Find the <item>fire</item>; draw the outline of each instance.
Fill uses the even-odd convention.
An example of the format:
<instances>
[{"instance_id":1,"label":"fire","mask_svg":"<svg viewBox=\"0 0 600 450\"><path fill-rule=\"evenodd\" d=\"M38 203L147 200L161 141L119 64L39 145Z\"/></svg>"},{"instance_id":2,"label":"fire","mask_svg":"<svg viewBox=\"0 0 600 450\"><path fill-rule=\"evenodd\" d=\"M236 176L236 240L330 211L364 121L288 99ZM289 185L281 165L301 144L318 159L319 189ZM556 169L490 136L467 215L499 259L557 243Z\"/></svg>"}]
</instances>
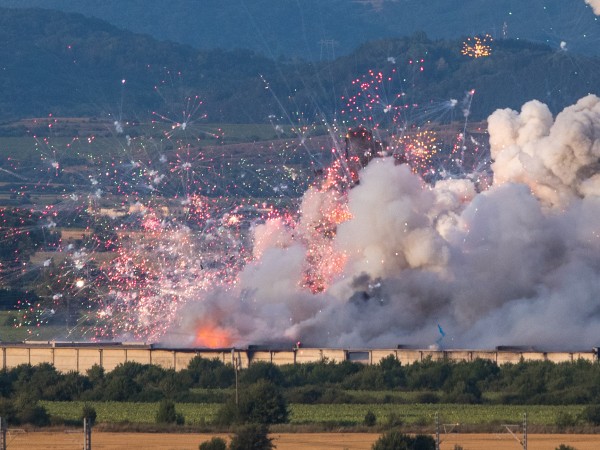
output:
<instances>
[{"instance_id":1,"label":"fire","mask_svg":"<svg viewBox=\"0 0 600 450\"><path fill-rule=\"evenodd\" d=\"M194 341L194 346L201 347L216 348L231 347L233 343L233 338L230 332L216 325L210 324L201 324L196 332L196 337Z\"/></svg>"}]
</instances>

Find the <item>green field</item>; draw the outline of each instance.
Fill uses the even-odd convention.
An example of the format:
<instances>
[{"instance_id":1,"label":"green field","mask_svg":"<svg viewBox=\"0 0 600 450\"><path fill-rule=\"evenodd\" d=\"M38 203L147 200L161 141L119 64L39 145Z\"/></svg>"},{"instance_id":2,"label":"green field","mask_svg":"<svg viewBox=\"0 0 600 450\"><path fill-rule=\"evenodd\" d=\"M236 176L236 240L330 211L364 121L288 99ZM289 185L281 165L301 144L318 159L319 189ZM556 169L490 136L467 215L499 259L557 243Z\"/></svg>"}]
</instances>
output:
<instances>
[{"instance_id":1,"label":"green field","mask_svg":"<svg viewBox=\"0 0 600 450\"><path fill-rule=\"evenodd\" d=\"M555 426L558 413L567 413L576 418L585 408L577 405L561 406L482 405L426 404L321 404L317 405L291 404L290 409L290 421L292 425L337 423L350 426L362 424L366 413L371 410L376 416L379 424L386 424L392 416L407 424L428 425L433 424L436 413L439 413L441 422L466 425L521 423L525 411L528 415L530 425ZM102 423L154 423L159 403L101 402L90 402L97 412L97 422ZM180 403L176 405L177 411L183 414L188 425L209 423L213 420L220 405L215 403L205 404ZM52 402L44 401L43 404L51 415L67 420L78 420L84 402Z\"/></svg>"}]
</instances>

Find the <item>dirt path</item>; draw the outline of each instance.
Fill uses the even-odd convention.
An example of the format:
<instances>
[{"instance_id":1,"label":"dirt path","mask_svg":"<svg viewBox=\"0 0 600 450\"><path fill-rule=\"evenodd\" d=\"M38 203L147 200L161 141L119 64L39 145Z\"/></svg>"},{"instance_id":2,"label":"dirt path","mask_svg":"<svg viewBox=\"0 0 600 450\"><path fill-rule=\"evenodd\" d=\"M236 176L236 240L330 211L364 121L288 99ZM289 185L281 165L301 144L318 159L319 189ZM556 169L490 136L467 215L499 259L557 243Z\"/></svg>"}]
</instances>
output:
<instances>
[{"instance_id":1,"label":"dirt path","mask_svg":"<svg viewBox=\"0 0 600 450\"><path fill-rule=\"evenodd\" d=\"M92 449L97 450L117 450L121 449L148 450L154 449L169 450L197 450L200 443L209 439L214 435L200 434L170 434L94 432L92 436ZM287 433L272 435L278 450L330 450L334 449L369 450L379 435L363 433ZM83 432L31 432L23 433L11 430L7 436L8 450L42 450L55 449L59 450L79 449L83 447ZM450 434L442 436L441 450L453 450L456 443L466 450L518 450L522 447L509 434ZM600 450L600 435L548 435L530 434L528 438L528 450L553 450L561 443L573 446L578 450ZM227 434L220 437L227 438Z\"/></svg>"}]
</instances>

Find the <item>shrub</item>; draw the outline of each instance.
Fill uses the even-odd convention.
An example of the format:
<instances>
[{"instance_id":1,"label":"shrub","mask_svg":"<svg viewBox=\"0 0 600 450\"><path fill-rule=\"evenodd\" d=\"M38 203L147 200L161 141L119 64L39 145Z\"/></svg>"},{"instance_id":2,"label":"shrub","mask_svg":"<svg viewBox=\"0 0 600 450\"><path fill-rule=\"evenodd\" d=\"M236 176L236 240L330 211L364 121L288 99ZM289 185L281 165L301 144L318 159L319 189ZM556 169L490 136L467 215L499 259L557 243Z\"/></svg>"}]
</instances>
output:
<instances>
[{"instance_id":1,"label":"shrub","mask_svg":"<svg viewBox=\"0 0 600 450\"><path fill-rule=\"evenodd\" d=\"M421 392L423 393L419 393L416 397L416 401L417 403L426 404L434 404L439 403L440 399L438 395L432 392Z\"/></svg>"},{"instance_id":2,"label":"shrub","mask_svg":"<svg viewBox=\"0 0 600 450\"><path fill-rule=\"evenodd\" d=\"M431 435L417 434L414 438L413 444L411 448L414 450L435 450L436 446L436 442Z\"/></svg>"},{"instance_id":3,"label":"shrub","mask_svg":"<svg viewBox=\"0 0 600 450\"><path fill-rule=\"evenodd\" d=\"M260 361L252 364L245 370L241 372L240 382L244 384L254 384L260 381L267 381L273 384L280 386L283 384L284 378L280 368L272 363Z\"/></svg>"},{"instance_id":4,"label":"shrub","mask_svg":"<svg viewBox=\"0 0 600 450\"><path fill-rule=\"evenodd\" d=\"M286 423L289 418L287 403L280 390L277 386L265 381L261 381L253 385L242 388L239 394L239 403L235 405L235 398L232 398L217 411L217 415L215 419L215 423L221 425L229 425L237 423L258 423L267 424Z\"/></svg>"},{"instance_id":5,"label":"shrub","mask_svg":"<svg viewBox=\"0 0 600 450\"><path fill-rule=\"evenodd\" d=\"M48 426L50 423L50 417L46 410L43 406L37 404L33 404L25 407L18 412L18 416L19 422L24 424L26 423L31 424L38 427Z\"/></svg>"},{"instance_id":6,"label":"shrub","mask_svg":"<svg viewBox=\"0 0 600 450\"><path fill-rule=\"evenodd\" d=\"M320 403L330 404L334 404L353 403L354 401L353 397L344 391L335 387L331 387L324 390L319 402Z\"/></svg>"},{"instance_id":7,"label":"shrub","mask_svg":"<svg viewBox=\"0 0 600 450\"><path fill-rule=\"evenodd\" d=\"M390 428L398 427L403 425L403 421L401 417L396 413L392 412L387 416L386 425L389 429Z\"/></svg>"},{"instance_id":8,"label":"shrub","mask_svg":"<svg viewBox=\"0 0 600 450\"><path fill-rule=\"evenodd\" d=\"M414 438L408 435L401 433L395 429L382 435L372 446L372 450L435 450L435 441L431 436L425 435L416 435Z\"/></svg>"},{"instance_id":9,"label":"shrub","mask_svg":"<svg viewBox=\"0 0 600 450\"><path fill-rule=\"evenodd\" d=\"M85 418L89 420L91 425L94 425L97 417L97 415L96 411L91 404L84 404L80 415L80 419L82 422Z\"/></svg>"},{"instance_id":10,"label":"shrub","mask_svg":"<svg viewBox=\"0 0 600 450\"><path fill-rule=\"evenodd\" d=\"M268 424L286 423L288 420L288 413L287 404L280 390L274 385L265 381L261 381L245 389L240 396L239 409L241 419L245 422Z\"/></svg>"},{"instance_id":11,"label":"shrub","mask_svg":"<svg viewBox=\"0 0 600 450\"><path fill-rule=\"evenodd\" d=\"M561 444L554 450L576 450L576 448L568 445L562 444Z\"/></svg>"},{"instance_id":12,"label":"shrub","mask_svg":"<svg viewBox=\"0 0 600 450\"><path fill-rule=\"evenodd\" d=\"M226 450L227 446L225 440L219 437L214 437L209 441L204 442L199 445L199 450Z\"/></svg>"},{"instance_id":13,"label":"shrub","mask_svg":"<svg viewBox=\"0 0 600 450\"><path fill-rule=\"evenodd\" d=\"M555 422L557 427L560 429L562 429L576 425L576 420L572 415L568 413L563 411L559 411L557 414Z\"/></svg>"},{"instance_id":14,"label":"shrub","mask_svg":"<svg viewBox=\"0 0 600 450\"><path fill-rule=\"evenodd\" d=\"M232 386L235 379L235 371L231 365L225 365L217 359L209 359L196 356L191 360L185 372L190 378L194 386L205 388L224 388Z\"/></svg>"},{"instance_id":15,"label":"shrub","mask_svg":"<svg viewBox=\"0 0 600 450\"><path fill-rule=\"evenodd\" d=\"M324 390L322 387L314 386L307 386L303 387L289 389L286 393L286 397L289 403L293 403L312 404L319 403L324 394Z\"/></svg>"},{"instance_id":16,"label":"shrub","mask_svg":"<svg viewBox=\"0 0 600 450\"><path fill-rule=\"evenodd\" d=\"M364 418L364 424L367 426L371 427L375 425L377 420L376 416L373 412L369 410L366 414Z\"/></svg>"},{"instance_id":17,"label":"shrub","mask_svg":"<svg viewBox=\"0 0 600 450\"><path fill-rule=\"evenodd\" d=\"M275 448L271 438L268 437L269 430L267 426L263 424L250 424L237 429L230 443L229 450L270 450Z\"/></svg>"},{"instance_id":18,"label":"shrub","mask_svg":"<svg viewBox=\"0 0 600 450\"><path fill-rule=\"evenodd\" d=\"M111 373L107 378L107 380L103 390L103 399L107 401L128 401L133 396L137 394L141 391L141 387L130 377L125 375L116 375Z\"/></svg>"},{"instance_id":19,"label":"shrub","mask_svg":"<svg viewBox=\"0 0 600 450\"><path fill-rule=\"evenodd\" d=\"M584 409L583 414L584 419L594 425L600 425L600 405L590 405Z\"/></svg>"},{"instance_id":20,"label":"shrub","mask_svg":"<svg viewBox=\"0 0 600 450\"><path fill-rule=\"evenodd\" d=\"M171 424L175 423L179 425L184 424L185 421L183 415L177 413L176 411L174 402L170 400L164 400L159 403L159 408L156 415L156 423Z\"/></svg>"},{"instance_id":21,"label":"shrub","mask_svg":"<svg viewBox=\"0 0 600 450\"><path fill-rule=\"evenodd\" d=\"M213 423L217 425L224 426L242 422L237 405L236 405L234 400L230 400L225 403L218 409Z\"/></svg>"},{"instance_id":22,"label":"shrub","mask_svg":"<svg viewBox=\"0 0 600 450\"><path fill-rule=\"evenodd\" d=\"M14 423L18 421L15 404L11 400L4 398L0 398L0 417L4 418L8 423Z\"/></svg>"}]
</instances>

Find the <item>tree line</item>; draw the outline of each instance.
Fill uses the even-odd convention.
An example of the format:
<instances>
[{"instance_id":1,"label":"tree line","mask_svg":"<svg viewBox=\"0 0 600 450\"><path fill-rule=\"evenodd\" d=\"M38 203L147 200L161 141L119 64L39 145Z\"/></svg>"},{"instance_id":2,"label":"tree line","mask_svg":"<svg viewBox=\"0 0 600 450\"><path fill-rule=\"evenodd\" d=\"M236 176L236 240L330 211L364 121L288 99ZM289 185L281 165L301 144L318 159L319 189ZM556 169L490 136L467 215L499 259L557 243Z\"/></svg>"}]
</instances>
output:
<instances>
[{"instance_id":1,"label":"tree line","mask_svg":"<svg viewBox=\"0 0 600 450\"><path fill-rule=\"evenodd\" d=\"M402 397L401 393L416 393L417 402L472 404L482 403L531 405L600 404L600 365L585 360L563 363L555 363L547 361L524 361L514 364L498 365L491 361L480 359L471 362L427 359L404 366L391 354L378 364L368 365L346 361L339 363L327 361L279 366L265 362L256 362L238 372L239 385L248 386L265 382L280 389L286 400L294 403L376 403L374 391L389 391L391 396L382 398L384 402L413 402ZM185 370L176 371L155 365L127 362L108 372L96 364L83 375L75 372L61 373L51 364L23 365L0 371L0 394L2 398L15 399L26 395L37 400L62 401L113 401L156 402L166 398L180 402L217 403L227 401L231 389L235 388L236 372L232 366L215 359L207 359L196 355Z\"/></svg>"}]
</instances>

